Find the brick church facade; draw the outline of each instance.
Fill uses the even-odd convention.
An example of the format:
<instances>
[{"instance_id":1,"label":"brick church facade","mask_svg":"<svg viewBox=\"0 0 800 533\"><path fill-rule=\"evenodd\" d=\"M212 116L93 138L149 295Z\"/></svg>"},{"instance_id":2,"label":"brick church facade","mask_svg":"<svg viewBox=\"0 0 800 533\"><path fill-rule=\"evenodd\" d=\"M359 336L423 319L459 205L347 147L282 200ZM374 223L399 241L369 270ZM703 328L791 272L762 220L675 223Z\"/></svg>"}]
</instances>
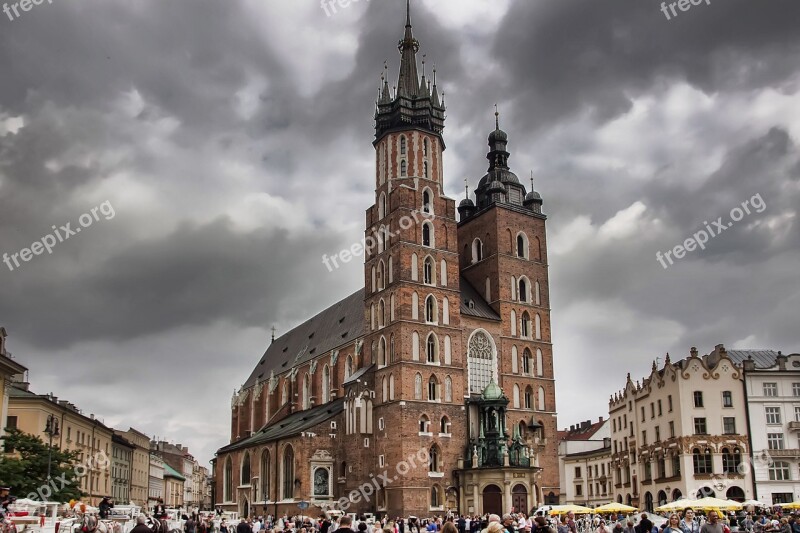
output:
<instances>
[{"instance_id":1,"label":"brick church facade","mask_svg":"<svg viewBox=\"0 0 800 533\"><path fill-rule=\"evenodd\" d=\"M315 516L328 509L395 516L524 511L558 500L557 429L551 336L545 216L540 195L521 184L508 165L508 135L497 126L489 135L489 169L476 188L474 202L468 198L458 204L444 193L443 165L445 105L435 81L417 73L418 42L414 39L409 12L400 49L402 62L395 92L384 79L375 111L375 203L366 212L365 240L376 244L365 253L364 288L274 340L231 403L231 443L217 451L214 465L216 507L246 514L304 514Z\"/></svg>"}]
</instances>

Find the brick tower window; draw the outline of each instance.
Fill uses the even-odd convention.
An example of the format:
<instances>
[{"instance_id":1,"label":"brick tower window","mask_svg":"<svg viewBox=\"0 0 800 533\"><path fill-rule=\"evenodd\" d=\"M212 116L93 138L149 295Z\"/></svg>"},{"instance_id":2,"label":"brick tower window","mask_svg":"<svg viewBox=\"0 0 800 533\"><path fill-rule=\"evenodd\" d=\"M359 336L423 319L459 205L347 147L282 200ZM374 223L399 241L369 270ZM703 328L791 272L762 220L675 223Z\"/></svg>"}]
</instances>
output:
<instances>
[{"instance_id":1,"label":"brick tower window","mask_svg":"<svg viewBox=\"0 0 800 533\"><path fill-rule=\"evenodd\" d=\"M479 330L474 333L469 342L468 347L468 367L470 388L470 392L475 393L481 393L491 381L495 374L496 366L496 361L494 345L487 333Z\"/></svg>"}]
</instances>

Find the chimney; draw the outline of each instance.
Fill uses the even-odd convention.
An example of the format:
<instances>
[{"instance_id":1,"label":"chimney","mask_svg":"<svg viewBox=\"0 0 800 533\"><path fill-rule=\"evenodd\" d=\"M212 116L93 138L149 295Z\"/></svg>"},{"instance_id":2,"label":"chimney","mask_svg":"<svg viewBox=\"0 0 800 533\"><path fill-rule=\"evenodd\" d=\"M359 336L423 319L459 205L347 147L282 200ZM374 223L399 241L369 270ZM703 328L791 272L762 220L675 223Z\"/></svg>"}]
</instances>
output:
<instances>
[{"instance_id":1,"label":"chimney","mask_svg":"<svg viewBox=\"0 0 800 533\"><path fill-rule=\"evenodd\" d=\"M95 415L93 414L91 414L89 415L90 419L95 420Z\"/></svg>"},{"instance_id":2,"label":"chimney","mask_svg":"<svg viewBox=\"0 0 800 533\"><path fill-rule=\"evenodd\" d=\"M602 423L604 421L604 417L602 416L600 416L599 419L599 423Z\"/></svg>"}]
</instances>

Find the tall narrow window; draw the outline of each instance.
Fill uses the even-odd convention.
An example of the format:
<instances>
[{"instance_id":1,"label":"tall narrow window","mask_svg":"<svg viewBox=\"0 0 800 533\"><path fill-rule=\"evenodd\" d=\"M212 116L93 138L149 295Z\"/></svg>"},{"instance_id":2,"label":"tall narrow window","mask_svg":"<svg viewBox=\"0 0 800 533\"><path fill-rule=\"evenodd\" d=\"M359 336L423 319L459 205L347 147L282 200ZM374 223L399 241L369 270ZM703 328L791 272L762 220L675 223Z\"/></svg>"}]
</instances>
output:
<instances>
[{"instance_id":1,"label":"tall narrow window","mask_svg":"<svg viewBox=\"0 0 800 533\"><path fill-rule=\"evenodd\" d=\"M530 316L526 310L522 315L521 326L521 337L525 338L529 338L531 334L531 321Z\"/></svg>"},{"instance_id":2,"label":"tall narrow window","mask_svg":"<svg viewBox=\"0 0 800 533\"><path fill-rule=\"evenodd\" d=\"M427 338L426 345L427 363L438 363L438 342L436 337L434 333L430 333Z\"/></svg>"},{"instance_id":3,"label":"tall narrow window","mask_svg":"<svg viewBox=\"0 0 800 533\"><path fill-rule=\"evenodd\" d=\"M435 269L434 265L433 260L429 255L424 261L423 272L423 281L425 284L432 285L435 283L434 274Z\"/></svg>"},{"instance_id":4,"label":"tall narrow window","mask_svg":"<svg viewBox=\"0 0 800 533\"><path fill-rule=\"evenodd\" d=\"M422 399L422 375L418 373L415 375L414 394L415 399L420 400Z\"/></svg>"},{"instance_id":5,"label":"tall narrow window","mask_svg":"<svg viewBox=\"0 0 800 533\"><path fill-rule=\"evenodd\" d=\"M437 322L438 315L435 297L433 295L429 295L426 300L425 313L425 320L429 323L433 323Z\"/></svg>"},{"instance_id":6,"label":"tall narrow window","mask_svg":"<svg viewBox=\"0 0 800 533\"><path fill-rule=\"evenodd\" d=\"M400 169L401 171L401 176L403 176L403 177L407 176L407 163L404 159L401 163Z\"/></svg>"},{"instance_id":7,"label":"tall narrow window","mask_svg":"<svg viewBox=\"0 0 800 533\"><path fill-rule=\"evenodd\" d=\"M400 140L400 154L402 155L406 155L407 149L407 144L406 137L401 135Z\"/></svg>"},{"instance_id":8,"label":"tall narrow window","mask_svg":"<svg viewBox=\"0 0 800 533\"><path fill-rule=\"evenodd\" d=\"M429 190L425 189L423 192L423 213L432 213L432 207L431 194ZM427 176L427 162L426 164L426 178Z\"/></svg>"},{"instance_id":9,"label":"tall narrow window","mask_svg":"<svg viewBox=\"0 0 800 533\"><path fill-rule=\"evenodd\" d=\"M429 177L428 164L429 163L425 162L423 164L423 172L424 178L428 178Z\"/></svg>"},{"instance_id":10,"label":"tall narrow window","mask_svg":"<svg viewBox=\"0 0 800 533\"><path fill-rule=\"evenodd\" d=\"M432 228L430 223L427 222L423 224L422 233L422 242L423 246L429 247L433 247Z\"/></svg>"},{"instance_id":11,"label":"tall narrow window","mask_svg":"<svg viewBox=\"0 0 800 533\"><path fill-rule=\"evenodd\" d=\"M429 153L429 142L427 138L423 140L423 149L424 157L428 157Z\"/></svg>"},{"instance_id":12,"label":"tall narrow window","mask_svg":"<svg viewBox=\"0 0 800 533\"><path fill-rule=\"evenodd\" d=\"M322 378L322 404L327 403L330 399L330 370L327 364L323 367Z\"/></svg>"},{"instance_id":13,"label":"tall narrow window","mask_svg":"<svg viewBox=\"0 0 800 533\"><path fill-rule=\"evenodd\" d=\"M438 381L435 376L431 376L428 383L428 401L439 401L439 385Z\"/></svg>"},{"instance_id":14,"label":"tall narrow window","mask_svg":"<svg viewBox=\"0 0 800 533\"><path fill-rule=\"evenodd\" d=\"M288 444L284 452L283 463L283 499L290 499L294 498L294 457L293 448Z\"/></svg>"},{"instance_id":15,"label":"tall narrow window","mask_svg":"<svg viewBox=\"0 0 800 533\"><path fill-rule=\"evenodd\" d=\"M474 333L470 339L468 345L468 367L470 392L478 393L482 393L486 387L494 377L496 368L494 345L488 335L483 331L478 330Z\"/></svg>"},{"instance_id":16,"label":"tall narrow window","mask_svg":"<svg viewBox=\"0 0 800 533\"><path fill-rule=\"evenodd\" d=\"M532 390L530 386L529 386L525 388L524 399L524 408L527 409L532 409L533 407L533 394Z\"/></svg>"},{"instance_id":17,"label":"tall narrow window","mask_svg":"<svg viewBox=\"0 0 800 533\"><path fill-rule=\"evenodd\" d=\"M528 302L528 286L527 282L525 278L520 278L519 283L519 301L524 302Z\"/></svg>"}]
</instances>

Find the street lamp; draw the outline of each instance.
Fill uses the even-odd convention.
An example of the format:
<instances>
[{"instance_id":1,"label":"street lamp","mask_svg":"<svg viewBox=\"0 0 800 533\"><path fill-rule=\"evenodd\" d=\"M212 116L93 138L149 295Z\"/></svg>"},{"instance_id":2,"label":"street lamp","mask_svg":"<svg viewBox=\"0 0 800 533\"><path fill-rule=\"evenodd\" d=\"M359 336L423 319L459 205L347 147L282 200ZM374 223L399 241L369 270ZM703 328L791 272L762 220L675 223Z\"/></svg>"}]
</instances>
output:
<instances>
[{"instance_id":1,"label":"street lamp","mask_svg":"<svg viewBox=\"0 0 800 533\"><path fill-rule=\"evenodd\" d=\"M51 477L51 468L52 446L53 437L59 436L59 431L58 420L56 416L52 414L47 417L46 427L44 431L49 437L48 456L47 479L49 480Z\"/></svg>"}]
</instances>

